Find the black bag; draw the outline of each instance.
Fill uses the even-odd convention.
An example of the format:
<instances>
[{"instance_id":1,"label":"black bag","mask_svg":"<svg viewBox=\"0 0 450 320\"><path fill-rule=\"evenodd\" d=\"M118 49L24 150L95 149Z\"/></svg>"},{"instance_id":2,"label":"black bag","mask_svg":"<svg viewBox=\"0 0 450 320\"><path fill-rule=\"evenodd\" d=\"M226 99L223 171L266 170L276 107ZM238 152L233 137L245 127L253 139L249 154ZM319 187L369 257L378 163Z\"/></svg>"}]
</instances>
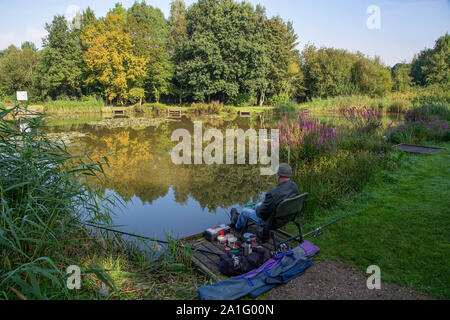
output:
<instances>
[{"instance_id":1,"label":"black bag","mask_svg":"<svg viewBox=\"0 0 450 320\"><path fill-rule=\"evenodd\" d=\"M270 239L270 234L271 228L273 221L273 214L266 220L262 220L257 224L257 228L256 235L258 244L259 243L267 243Z\"/></svg>"},{"instance_id":2,"label":"black bag","mask_svg":"<svg viewBox=\"0 0 450 320\"><path fill-rule=\"evenodd\" d=\"M229 253L225 254L220 257L219 268L221 273L227 276L237 276L245 274L253 270L258 268L271 258L271 254L267 249L263 248L252 248L253 252L248 255L244 255L241 253Z\"/></svg>"}]
</instances>

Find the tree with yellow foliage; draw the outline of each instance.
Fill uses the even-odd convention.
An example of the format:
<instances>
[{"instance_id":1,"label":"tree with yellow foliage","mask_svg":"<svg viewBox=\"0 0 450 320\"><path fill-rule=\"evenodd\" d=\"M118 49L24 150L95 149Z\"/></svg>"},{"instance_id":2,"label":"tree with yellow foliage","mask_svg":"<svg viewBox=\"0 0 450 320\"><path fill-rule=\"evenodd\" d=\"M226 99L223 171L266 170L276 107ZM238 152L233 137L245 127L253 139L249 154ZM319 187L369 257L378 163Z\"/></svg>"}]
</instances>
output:
<instances>
[{"instance_id":1,"label":"tree with yellow foliage","mask_svg":"<svg viewBox=\"0 0 450 320\"><path fill-rule=\"evenodd\" d=\"M107 101L111 104L114 100L118 103L122 104L128 100L130 89L142 86L146 72L145 68L148 61L143 57L139 57L133 54L133 47L127 27L126 18L126 14L115 10L108 13L106 18L98 20L95 24L88 25L83 31L81 38L86 50L83 57L87 68L87 74L86 83L95 85L102 88Z\"/></svg>"}]
</instances>

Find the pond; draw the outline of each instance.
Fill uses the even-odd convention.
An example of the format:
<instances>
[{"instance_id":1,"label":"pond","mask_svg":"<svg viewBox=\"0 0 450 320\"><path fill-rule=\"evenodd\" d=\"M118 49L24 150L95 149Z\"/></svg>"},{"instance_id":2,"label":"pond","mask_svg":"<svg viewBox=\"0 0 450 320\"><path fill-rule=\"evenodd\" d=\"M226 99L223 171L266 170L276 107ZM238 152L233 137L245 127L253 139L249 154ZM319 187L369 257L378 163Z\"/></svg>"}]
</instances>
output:
<instances>
[{"instance_id":1,"label":"pond","mask_svg":"<svg viewBox=\"0 0 450 320\"><path fill-rule=\"evenodd\" d=\"M96 160L109 153L108 159L110 168L107 172L108 178L103 187L104 195L123 197L123 205L113 209L113 221L119 230L164 240L169 232L173 238L181 238L199 233L212 226L230 222L228 213L233 206L241 206L258 200L263 192L273 188L275 182L273 177L260 176L260 166L244 165L174 165L170 154L177 142L171 142L172 133L177 129L185 129L193 133L194 120L186 117L176 121L162 121L151 124L142 124L148 118L114 119L88 118L54 119L48 123L47 130L51 136L63 138L66 143L76 143L68 148L73 155L89 151L92 158ZM224 131L229 128L236 129L261 128L258 120L240 119L225 119L203 118L194 121L202 121L203 129L212 128Z\"/></svg>"},{"instance_id":2,"label":"pond","mask_svg":"<svg viewBox=\"0 0 450 320\"><path fill-rule=\"evenodd\" d=\"M75 155L90 152L92 159L101 159L105 154L112 153L108 158L110 167L107 171L108 177L102 188L105 195L123 197L123 206L114 207L112 219L118 230L164 240L168 234L175 238L181 238L202 232L212 226L229 222L229 212L232 207L239 207L259 200L262 194L276 186L274 177L261 176L259 165L174 165L170 154L177 142L171 142L172 133L177 129L185 129L192 133L194 129L194 121L201 121L204 129L211 128L218 129L223 132L227 129L270 128L270 121L263 122L259 117L245 118L220 118L208 117L197 119L183 117L177 120L153 119L144 117L107 119L100 116L63 119L50 119L47 129L50 135L64 138L65 143L74 143L68 150ZM341 117L337 114L318 115L323 120L333 122Z\"/></svg>"}]
</instances>

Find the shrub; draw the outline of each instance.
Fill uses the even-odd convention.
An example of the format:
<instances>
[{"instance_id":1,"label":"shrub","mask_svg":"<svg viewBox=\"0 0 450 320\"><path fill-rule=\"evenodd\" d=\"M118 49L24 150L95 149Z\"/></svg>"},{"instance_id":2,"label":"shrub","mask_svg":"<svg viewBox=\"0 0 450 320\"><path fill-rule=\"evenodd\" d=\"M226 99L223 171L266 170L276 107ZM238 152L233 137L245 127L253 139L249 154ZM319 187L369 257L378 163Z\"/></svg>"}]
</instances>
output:
<instances>
[{"instance_id":1,"label":"shrub","mask_svg":"<svg viewBox=\"0 0 450 320\"><path fill-rule=\"evenodd\" d=\"M280 150L284 158L287 159L288 163L292 163L294 167L305 161L310 161L314 158L324 153L334 150L338 139L338 134L334 129L329 127L324 123L320 123L318 119L310 118L306 113L299 113L298 117L293 121L289 120L285 117L279 122L280 136Z\"/></svg>"},{"instance_id":2,"label":"shrub","mask_svg":"<svg viewBox=\"0 0 450 320\"><path fill-rule=\"evenodd\" d=\"M290 101L286 101L288 102L278 103L273 110L273 112L281 114L288 113L293 113L298 111L298 106L296 102Z\"/></svg>"},{"instance_id":3,"label":"shrub","mask_svg":"<svg viewBox=\"0 0 450 320\"><path fill-rule=\"evenodd\" d=\"M365 106L363 108L359 108L355 107L347 108L342 112L346 120L350 122L355 129L360 132L373 132L378 128L382 126L381 117L375 110L374 107L369 108Z\"/></svg>"},{"instance_id":4,"label":"shrub","mask_svg":"<svg viewBox=\"0 0 450 320\"><path fill-rule=\"evenodd\" d=\"M431 86L421 89L419 89L416 95L412 101L414 105L419 106L425 104L439 104L450 105L450 89L448 85L439 86L435 85L436 86Z\"/></svg>"},{"instance_id":5,"label":"shrub","mask_svg":"<svg viewBox=\"0 0 450 320\"><path fill-rule=\"evenodd\" d=\"M229 101L229 104L235 106L251 106L256 105L257 101L256 97L253 96L249 93L243 93L239 94L234 98Z\"/></svg>"},{"instance_id":6,"label":"shrub","mask_svg":"<svg viewBox=\"0 0 450 320\"><path fill-rule=\"evenodd\" d=\"M450 132L448 122L440 119L440 117L449 118L448 107L439 105L424 105L424 106L408 110L404 115L404 123L395 127L389 125L387 129L387 135L392 143L418 143L425 140L448 141L450 138Z\"/></svg>"},{"instance_id":7,"label":"shrub","mask_svg":"<svg viewBox=\"0 0 450 320\"><path fill-rule=\"evenodd\" d=\"M195 103L191 104L189 111L194 114L196 115L213 114L218 114L224 109L224 105L219 102L215 101L210 104L200 103Z\"/></svg>"},{"instance_id":8,"label":"shrub","mask_svg":"<svg viewBox=\"0 0 450 320\"><path fill-rule=\"evenodd\" d=\"M268 99L267 100L265 104L267 105L271 105L275 106L283 104L289 103L290 99L289 95L285 94L278 94L273 96Z\"/></svg>"},{"instance_id":9,"label":"shrub","mask_svg":"<svg viewBox=\"0 0 450 320\"><path fill-rule=\"evenodd\" d=\"M149 111L158 115L164 113L166 109L166 107L164 104L158 103L147 103L142 105L144 112L146 112L146 110L151 110Z\"/></svg>"},{"instance_id":10,"label":"shrub","mask_svg":"<svg viewBox=\"0 0 450 320\"><path fill-rule=\"evenodd\" d=\"M326 154L321 156L313 161L303 162L295 172L294 180L297 184L302 192L308 192L310 195L307 202L306 211L313 212L320 208L326 208L335 204L338 200L349 196L351 193L360 191L362 188L374 175L379 166L380 158L369 151L364 150L356 153L345 150L340 150L332 154Z\"/></svg>"}]
</instances>

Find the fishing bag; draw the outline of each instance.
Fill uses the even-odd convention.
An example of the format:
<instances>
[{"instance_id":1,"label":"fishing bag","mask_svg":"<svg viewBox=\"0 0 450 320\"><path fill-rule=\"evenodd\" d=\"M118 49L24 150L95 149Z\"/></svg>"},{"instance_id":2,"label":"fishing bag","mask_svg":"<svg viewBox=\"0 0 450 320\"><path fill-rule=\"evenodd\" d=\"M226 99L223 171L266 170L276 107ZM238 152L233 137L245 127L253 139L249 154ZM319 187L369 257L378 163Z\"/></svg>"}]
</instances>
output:
<instances>
[{"instance_id":1,"label":"fishing bag","mask_svg":"<svg viewBox=\"0 0 450 320\"><path fill-rule=\"evenodd\" d=\"M245 255L242 253L229 253L225 254L220 257L219 269L222 274L226 276L237 276L245 274L253 270L258 268L271 258L271 253L267 249L263 248L253 248L253 252L249 255Z\"/></svg>"}]
</instances>

